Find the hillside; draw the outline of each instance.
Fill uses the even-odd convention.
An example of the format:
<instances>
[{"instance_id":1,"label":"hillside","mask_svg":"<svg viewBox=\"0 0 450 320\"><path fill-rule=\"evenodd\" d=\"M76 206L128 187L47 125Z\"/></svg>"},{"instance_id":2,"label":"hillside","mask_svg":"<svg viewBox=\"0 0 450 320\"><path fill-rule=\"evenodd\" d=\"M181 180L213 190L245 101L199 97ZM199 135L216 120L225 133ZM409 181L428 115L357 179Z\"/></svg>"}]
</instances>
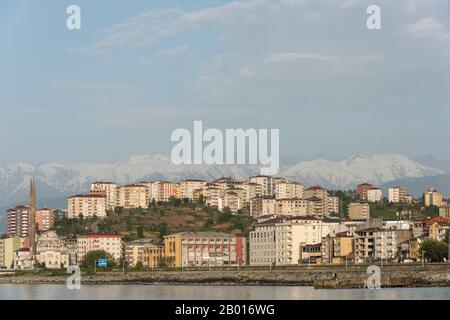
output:
<instances>
[{"instance_id":1,"label":"hillside","mask_svg":"<svg viewBox=\"0 0 450 320\"><path fill-rule=\"evenodd\" d=\"M106 219L91 219L87 220L71 219L67 219L56 223L55 228L59 235L82 234L93 232L117 232L126 237L126 239L132 240L144 237L162 237L168 234L184 231L207 231L230 232L239 230L246 235L254 220L248 216L248 212L244 212L234 215L227 213L220 214L216 211L199 203L183 203L179 200L175 200L171 202L162 204L154 204L151 208L145 209L128 209L116 208L115 212L110 212Z\"/></svg>"}]
</instances>

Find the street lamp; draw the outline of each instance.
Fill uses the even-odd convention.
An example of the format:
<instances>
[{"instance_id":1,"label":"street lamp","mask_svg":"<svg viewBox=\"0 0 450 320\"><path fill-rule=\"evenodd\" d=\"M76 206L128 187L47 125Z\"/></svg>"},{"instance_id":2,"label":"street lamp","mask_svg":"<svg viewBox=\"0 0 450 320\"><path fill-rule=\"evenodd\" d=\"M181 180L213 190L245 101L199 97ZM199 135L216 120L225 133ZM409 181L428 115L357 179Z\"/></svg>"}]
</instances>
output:
<instances>
[{"instance_id":1,"label":"street lamp","mask_svg":"<svg viewBox=\"0 0 450 320\"><path fill-rule=\"evenodd\" d=\"M422 269L424 266L424 255L426 251L424 249L422 252Z\"/></svg>"}]
</instances>

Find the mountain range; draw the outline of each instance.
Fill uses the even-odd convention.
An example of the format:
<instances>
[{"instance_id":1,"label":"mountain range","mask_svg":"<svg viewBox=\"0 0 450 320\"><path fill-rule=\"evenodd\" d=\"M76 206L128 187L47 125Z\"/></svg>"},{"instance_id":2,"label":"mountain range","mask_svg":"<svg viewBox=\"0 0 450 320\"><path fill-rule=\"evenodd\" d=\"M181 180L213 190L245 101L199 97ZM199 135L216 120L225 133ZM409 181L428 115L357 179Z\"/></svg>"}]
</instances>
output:
<instances>
[{"instance_id":1,"label":"mountain range","mask_svg":"<svg viewBox=\"0 0 450 320\"><path fill-rule=\"evenodd\" d=\"M62 199L68 195L88 191L90 183L97 180L113 181L119 184L123 184L160 179L175 181L188 178L195 178L209 180L221 177L233 177L239 179L246 179L251 176L259 173L259 168L255 166L235 165L174 165L168 156L160 155L140 155L130 157L115 163L94 163L64 164L56 162L50 162L35 166L27 163L0 165L0 207L13 205L27 199L29 176L35 176L37 183L38 197L41 201L45 199ZM399 154L383 154L379 155L355 155L347 159L338 161L330 161L321 159L301 162L281 169L279 175L306 185L320 184L327 188L334 189L346 189L355 188L356 184L362 182L369 182L379 185L385 185L393 182L400 183L404 180L409 181L415 181L426 178L427 183L433 184L433 177L440 177L441 182L447 177L446 172L440 169L430 167Z\"/></svg>"}]
</instances>

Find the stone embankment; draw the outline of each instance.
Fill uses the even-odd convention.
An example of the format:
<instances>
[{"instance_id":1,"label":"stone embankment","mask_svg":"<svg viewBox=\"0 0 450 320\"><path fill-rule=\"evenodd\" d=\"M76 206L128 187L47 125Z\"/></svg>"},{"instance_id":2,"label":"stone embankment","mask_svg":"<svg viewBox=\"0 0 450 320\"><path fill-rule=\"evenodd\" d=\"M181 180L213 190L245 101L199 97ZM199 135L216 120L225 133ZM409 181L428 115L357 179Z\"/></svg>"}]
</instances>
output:
<instances>
[{"instance_id":1,"label":"stone embankment","mask_svg":"<svg viewBox=\"0 0 450 320\"><path fill-rule=\"evenodd\" d=\"M365 282L368 277L367 266L354 266L347 269L343 267L319 268L313 266L309 268L293 268L285 269L281 268L269 269L221 270L187 271L161 271L129 272L123 273L118 271L90 273L81 273L82 284L102 285L111 284L175 284L220 285L270 285L293 286L313 286L317 288L360 288L365 287ZM386 266L381 269L381 287L395 287L450 286L450 265L430 265L425 267L404 265L398 266ZM0 283L17 284L64 284L69 276L64 274L55 274L39 272L0 273Z\"/></svg>"}]
</instances>

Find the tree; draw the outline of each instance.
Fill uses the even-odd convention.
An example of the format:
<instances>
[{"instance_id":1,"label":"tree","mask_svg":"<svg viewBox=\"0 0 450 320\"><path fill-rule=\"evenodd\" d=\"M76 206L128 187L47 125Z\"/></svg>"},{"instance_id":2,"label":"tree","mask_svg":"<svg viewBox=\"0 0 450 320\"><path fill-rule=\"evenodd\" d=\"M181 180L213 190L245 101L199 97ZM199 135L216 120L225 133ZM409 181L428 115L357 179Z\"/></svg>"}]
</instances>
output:
<instances>
[{"instance_id":1,"label":"tree","mask_svg":"<svg viewBox=\"0 0 450 320\"><path fill-rule=\"evenodd\" d=\"M139 271L143 270L144 267L142 261L138 261L134 267L133 268L134 271Z\"/></svg>"},{"instance_id":2,"label":"tree","mask_svg":"<svg viewBox=\"0 0 450 320\"><path fill-rule=\"evenodd\" d=\"M167 236L168 228L167 223L160 223L158 226L159 235L162 240L166 234Z\"/></svg>"},{"instance_id":3,"label":"tree","mask_svg":"<svg viewBox=\"0 0 450 320\"><path fill-rule=\"evenodd\" d=\"M103 250L94 250L96 251L91 251L86 254L83 259L81 263L81 266L85 268L93 269L95 264L96 266L99 259L105 259L105 257L108 261L108 267L107 269L113 268L117 266L117 264L111 255L107 252Z\"/></svg>"},{"instance_id":4,"label":"tree","mask_svg":"<svg viewBox=\"0 0 450 320\"><path fill-rule=\"evenodd\" d=\"M442 262L445 260L443 259L448 259L448 249L446 244L433 239L423 241L420 245L419 250L420 257L424 253L423 257L427 260L425 261L434 262Z\"/></svg>"},{"instance_id":5,"label":"tree","mask_svg":"<svg viewBox=\"0 0 450 320\"><path fill-rule=\"evenodd\" d=\"M139 226L137 229L137 234L138 238L144 238L144 230L142 226Z\"/></svg>"}]
</instances>

